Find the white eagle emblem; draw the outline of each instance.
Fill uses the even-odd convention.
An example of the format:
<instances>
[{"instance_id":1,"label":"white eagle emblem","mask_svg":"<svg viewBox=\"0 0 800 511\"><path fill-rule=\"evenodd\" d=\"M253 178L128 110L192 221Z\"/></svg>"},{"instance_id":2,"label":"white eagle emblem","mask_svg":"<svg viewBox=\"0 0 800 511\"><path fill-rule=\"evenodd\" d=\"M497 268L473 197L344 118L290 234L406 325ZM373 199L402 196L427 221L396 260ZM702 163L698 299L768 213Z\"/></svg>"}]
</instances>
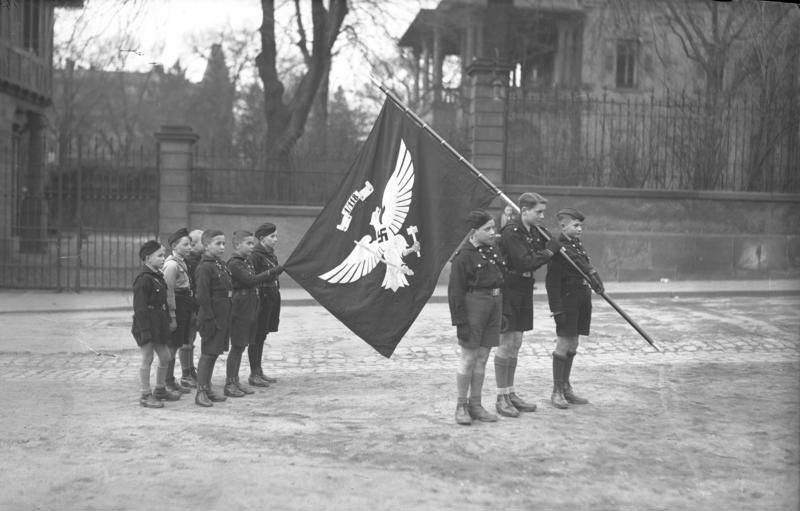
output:
<instances>
[{"instance_id":1,"label":"white eagle emblem","mask_svg":"<svg viewBox=\"0 0 800 511\"><path fill-rule=\"evenodd\" d=\"M417 231L416 225L409 227L407 231L412 237L414 243L408 247L405 237L400 232L411 205L415 175L410 153L401 139L394 171L386 183L382 198L382 205L372 212L370 223L376 233L374 239L368 234L355 241L355 246L349 255L335 267L319 276L322 279L335 284L344 284L354 282L373 271L380 261L387 267L381 287L395 292L401 287L409 286L407 277L415 274L404 262L403 258L412 252L420 253L420 246L416 237Z\"/></svg>"}]
</instances>

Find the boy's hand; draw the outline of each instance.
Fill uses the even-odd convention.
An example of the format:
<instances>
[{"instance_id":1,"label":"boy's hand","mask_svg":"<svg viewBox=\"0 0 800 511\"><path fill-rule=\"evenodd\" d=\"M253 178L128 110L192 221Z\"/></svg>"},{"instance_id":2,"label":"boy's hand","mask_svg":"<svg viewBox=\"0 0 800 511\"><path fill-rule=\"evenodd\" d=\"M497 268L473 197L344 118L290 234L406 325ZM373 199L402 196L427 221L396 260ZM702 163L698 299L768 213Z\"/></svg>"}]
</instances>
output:
<instances>
[{"instance_id":1,"label":"boy's hand","mask_svg":"<svg viewBox=\"0 0 800 511\"><path fill-rule=\"evenodd\" d=\"M273 275L276 276L280 275L284 271L284 267L282 265L278 265L273 268Z\"/></svg>"},{"instance_id":2,"label":"boy's hand","mask_svg":"<svg viewBox=\"0 0 800 511\"><path fill-rule=\"evenodd\" d=\"M171 317L170 320L169 327L171 332L173 332L177 330L177 324L176 319Z\"/></svg>"},{"instance_id":3,"label":"boy's hand","mask_svg":"<svg viewBox=\"0 0 800 511\"><path fill-rule=\"evenodd\" d=\"M588 275L592 289L598 294L604 294L604 286L597 272L595 271Z\"/></svg>"}]
</instances>

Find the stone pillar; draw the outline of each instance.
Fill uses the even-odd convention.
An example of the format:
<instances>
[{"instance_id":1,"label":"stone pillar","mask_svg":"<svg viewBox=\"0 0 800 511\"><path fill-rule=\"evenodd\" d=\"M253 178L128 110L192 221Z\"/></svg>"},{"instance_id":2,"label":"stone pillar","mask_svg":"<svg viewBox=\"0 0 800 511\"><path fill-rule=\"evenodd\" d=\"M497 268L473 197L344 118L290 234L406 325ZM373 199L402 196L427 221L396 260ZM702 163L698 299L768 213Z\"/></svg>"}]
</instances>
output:
<instances>
[{"instance_id":1,"label":"stone pillar","mask_svg":"<svg viewBox=\"0 0 800 511\"><path fill-rule=\"evenodd\" d=\"M473 165L497 186L503 185L504 180L506 137L506 109L510 66L496 63L490 60L475 60L467 67L466 72L469 78L470 88L468 122L470 146ZM495 93L500 92L500 97Z\"/></svg>"},{"instance_id":2,"label":"stone pillar","mask_svg":"<svg viewBox=\"0 0 800 511\"><path fill-rule=\"evenodd\" d=\"M158 145L159 177L158 225L159 237L164 240L173 232L182 227L188 227L189 213L189 205L191 201L191 172L193 164L193 147L199 137L189 126L182 126L164 125L155 135Z\"/></svg>"},{"instance_id":3,"label":"stone pillar","mask_svg":"<svg viewBox=\"0 0 800 511\"><path fill-rule=\"evenodd\" d=\"M0 195L0 257L8 257L12 251L11 246L12 226L14 215L15 201L18 195L15 183L13 179L13 164L14 160L12 152L13 148L12 140L13 134L12 124L16 106L5 94L0 94L0 190L4 190Z\"/></svg>"},{"instance_id":4,"label":"stone pillar","mask_svg":"<svg viewBox=\"0 0 800 511\"><path fill-rule=\"evenodd\" d=\"M46 118L38 112L29 111L26 115L28 135L27 156L28 163L24 176L21 176L25 192L21 198L19 223L20 231L20 251L28 253L41 253L47 250L47 225L48 209L44 194L45 177L44 160L44 130L46 126Z\"/></svg>"}]
</instances>

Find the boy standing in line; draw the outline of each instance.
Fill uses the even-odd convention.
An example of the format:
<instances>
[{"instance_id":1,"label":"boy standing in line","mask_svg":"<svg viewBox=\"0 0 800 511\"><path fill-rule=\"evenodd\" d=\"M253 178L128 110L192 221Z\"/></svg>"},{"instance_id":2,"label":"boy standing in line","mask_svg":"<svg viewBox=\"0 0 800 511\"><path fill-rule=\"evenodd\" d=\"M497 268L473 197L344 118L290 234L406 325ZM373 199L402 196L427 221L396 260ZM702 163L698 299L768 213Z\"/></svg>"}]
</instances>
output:
<instances>
[{"instance_id":1,"label":"boy standing in line","mask_svg":"<svg viewBox=\"0 0 800 511\"><path fill-rule=\"evenodd\" d=\"M219 355L228 350L229 339L232 287L230 272L220 258L225 250L225 237L222 231L211 229L205 231L202 236L204 252L196 272L197 301L199 306L198 318L201 341L201 355L198 365L198 388L195 401L198 405L206 407L213 406L213 402L221 402L227 399L224 395L218 394L212 390L211 381L215 363Z\"/></svg>"},{"instance_id":2,"label":"boy standing in line","mask_svg":"<svg viewBox=\"0 0 800 511\"><path fill-rule=\"evenodd\" d=\"M556 324L557 341L553 355L553 374L554 384L551 401L554 407L565 410L569 404L588 404L588 400L575 394L569 380L573 361L579 345L579 335L589 335L592 309L590 286L596 293L603 293L605 288L580 241L585 217L578 209L564 208L557 213L561 231L560 240L568 256L591 279L588 284L580 274L562 255L558 254L549 261L546 279L546 285L550 309Z\"/></svg>"},{"instance_id":3,"label":"boy standing in line","mask_svg":"<svg viewBox=\"0 0 800 511\"><path fill-rule=\"evenodd\" d=\"M264 344L268 334L278 330L280 316L281 298L278 277L283 271L283 266L279 264L274 250L278 241L275 224L267 222L258 227L255 232L257 243L249 259L257 275L266 272L270 276L261 283L258 290L259 296L259 307L254 344L248 345L248 355L251 368L251 373L247 383L254 386L265 387L277 380L264 374L261 362Z\"/></svg>"},{"instance_id":4,"label":"boy standing in line","mask_svg":"<svg viewBox=\"0 0 800 511\"><path fill-rule=\"evenodd\" d=\"M255 247L255 240L252 233L248 231L235 231L233 237L234 254L227 263L232 278L233 288L231 326L231 348L227 359L225 395L231 397L241 397L254 391L239 382L239 372L243 351L255 342L259 302L257 285L273 277L270 269L257 275L252 264L248 259Z\"/></svg>"},{"instance_id":5,"label":"boy standing in line","mask_svg":"<svg viewBox=\"0 0 800 511\"><path fill-rule=\"evenodd\" d=\"M141 387L140 405L149 408L160 408L164 405L160 400L176 401L181 395L165 389L165 381L170 354L167 344L170 335L169 324L169 313L167 305L167 287L160 270L164 264L165 250L156 240L149 240L142 245L139 251L139 257L143 264L142 272L135 278L133 285L133 303L134 313L132 327L132 334L142 353L142 362L139 372ZM151 393L150 384L150 375L154 352L158 355L155 391Z\"/></svg>"},{"instance_id":6,"label":"boy standing in line","mask_svg":"<svg viewBox=\"0 0 800 511\"><path fill-rule=\"evenodd\" d=\"M200 262L204 249L202 243L202 238L203 230L196 229L189 232L190 246L190 252L185 258L187 268L190 281L190 286L193 296L193 306L190 321L189 331L187 334L188 343L180 347L180 358L182 366L182 372L181 385L190 388L197 388L197 371L193 357L195 339L197 334L198 326L198 318L197 320L198 307L196 299L196 294L195 271ZM187 364L183 365L185 359Z\"/></svg>"},{"instance_id":7,"label":"boy standing in line","mask_svg":"<svg viewBox=\"0 0 800 511\"><path fill-rule=\"evenodd\" d=\"M168 237L168 243L173 253L166 258L163 269L164 279L167 285L167 301L170 313L170 329L172 333L169 345L171 357L166 376L166 385L170 390L183 393L189 393L191 386L177 384L174 376L175 356L180 348L181 365L185 375L189 366L188 352L181 348L190 343L188 336L191 330L191 318L195 307L188 269L185 259L191 250L190 241L187 228L181 228Z\"/></svg>"}]
</instances>

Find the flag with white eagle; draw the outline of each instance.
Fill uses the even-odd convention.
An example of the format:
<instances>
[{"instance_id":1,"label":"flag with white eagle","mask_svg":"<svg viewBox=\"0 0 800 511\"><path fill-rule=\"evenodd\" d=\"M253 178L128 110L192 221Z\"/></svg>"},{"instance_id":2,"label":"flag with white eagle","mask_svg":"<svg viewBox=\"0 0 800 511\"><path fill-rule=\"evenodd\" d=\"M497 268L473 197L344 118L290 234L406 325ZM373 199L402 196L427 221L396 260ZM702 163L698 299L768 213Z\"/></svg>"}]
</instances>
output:
<instances>
[{"instance_id":1,"label":"flag with white eagle","mask_svg":"<svg viewBox=\"0 0 800 511\"><path fill-rule=\"evenodd\" d=\"M441 270L468 230L463 220L470 210L488 205L495 195L479 183L467 166L439 143L433 135L419 126L392 101L387 99L368 139L337 190L285 263L286 272L321 304L355 333L384 356L389 358L435 289Z\"/></svg>"}]
</instances>

